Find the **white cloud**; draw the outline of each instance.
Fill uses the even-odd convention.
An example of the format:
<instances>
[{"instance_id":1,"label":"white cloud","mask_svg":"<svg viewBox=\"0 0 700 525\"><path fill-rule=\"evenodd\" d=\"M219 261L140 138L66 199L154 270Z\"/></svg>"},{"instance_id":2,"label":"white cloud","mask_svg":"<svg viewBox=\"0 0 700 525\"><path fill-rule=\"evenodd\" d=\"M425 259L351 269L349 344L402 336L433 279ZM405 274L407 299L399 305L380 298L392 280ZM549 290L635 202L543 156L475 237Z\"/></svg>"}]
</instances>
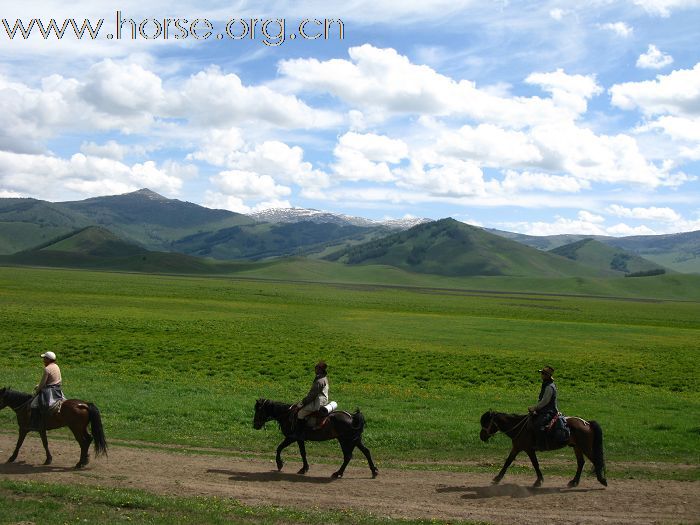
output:
<instances>
[{"instance_id":1,"label":"white cloud","mask_svg":"<svg viewBox=\"0 0 700 525\"><path fill-rule=\"evenodd\" d=\"M184 116L193 122L202 125L217 127L224 127L246 122L263 123L288 129L308 129L328 127L340 124L343 118L330 111L313 109L296 97L279 93L266 86L244 86L240 78L234 73L225 74L216 66L192 75L186 80L182 88L169 94L168 111L172 116Z\"/></svg>"},{"instance_id":2,"label":"white cloud","mask_svg":"<svg viewBox=\"0 0 700 525\"><path fill-rule=\"evenodd\" d=\"M655 45L651 44L648 47L647 52L639 56L635 66L646 69L660 69L673 63L673 57L660 51Z\"/></svg>"},{"instance_id":3,"label":"white cloud","mask_svg":"<svg viewBox=\"0 0 700 525\"><path fill-rule=\"evenodd\" d=\"M505 177L501 182L502 190L508 193L516 193L522 191L535 191L539 190L556 193L577 193L590 187L589 183L570 176L560 176L541 173L525 172L517 172L512 170L508 170Z\"/></svg>"},{"instance_id":4,"label":"white cloud","mask_svg":"<svg viewBox=\"0 0 700 525\"><path fill-rule=\"evenodd\" d=\"M606 211L611 214L619 217L630 218L641 220L648 220L666 222L676 222L681 220L681 216L677 212L672 209L667 207L663 208L655 207L643 208L639 207L631 208L627 208L616 204L608 207Z\"/></svg>"},{"instance_id":5,"label":"white cloud","mask_svg":"<svg viewBox=\"0 0 700 525\"><path fill-rule=\"evenodd\" d=\"M565 11L559 8L554 8L549 11L549 14L551 18L555 20L560 21L562 20L565 14Z\"/></svg>"},{"instance_id":6,"label":"white cloud","mask_svg":"<svg viewBox=\"0 0 700 525\"><path fill-rule=\"evenodd\" d=\"M602 88L597 83L594 76L574 75L566 74L561 68L554 72L546 73L533 73L527 77L525 81L530 84L538 85L544 90L552 94L552 99L556 105L560 107L569 108L573 114L581 114L586 112L587 108L587 100L602 92Z\"/></svg>"},{"instance_id":7,"label":"white cloud","mask_svg":"<svg viewBox=\"0 0 700 525\"><path fill-rule=\"evenodd\" d=\"M164 103L165 95L161 79L153 73L134 63L117 63L109 58L97 63L91 67L86 79L80 90L83 99L97 108L100 113L126 116L137 114L156 114L160 105Z\"/></svg>"},{"instance_id":8,"label":"white cloud","mask_svg":"<svg viewBox=\"0 0 700 525\"><path fill-rule=\"evenodd\" d=\"M200 148L186 157L192 160L201 160L213 165L257 173L287 184L296 184L302 188L319 187L325 187L330 183L328 175L323 171L313 168L311 163L303 160L304 154L303 149L298 146L291 146L279 141L270 140L257 144L247 143L243 138L242 132L235 127L223 130L213 130L203 139Z\"/></svg>"},{"instance_id":9,"label":"white cloud","mask_svg":"<svg viewBox=\"0 0 700 525\"><path fill-rule=\"evenodd\" d=\"M496 182L486 182L481 169L475 163L453 159L445 158L440 165L426 164L414 160L409 167L396 169L396 173L401 177L397 185L402 188L424 191L433 196L451 197L482 196L497 190L498 186Z\"/></svg>"},{"instance_id":10,"label":"white cloud","mask_svg":"<svg viewBox=\"0 0 700 525\"><path fill-rule=\"evenodd\" d=\"M575 118L586 109L586 99L600 90L593 78L580 75L568 75L561 70L551 73L537 73L530 76L528 82L541 86L552 94L551 98L529 97L506 97L494 94L487 89L478 89L473 81L461 80L457 81L439 73L427 66L414 64L393 49L380 49L367 44L349 49L350 60L336 59L321 61L314 59L283 60L279 64L279 72L283 76L278 85L299 92L307 91L332 94L366 116L371 115L378 121L378 116L407 115L462 116L511 128L519 128L536 124Z\"/></svg>"},{"instance_id":11,"label":"white cloud","mask_svg":"<svg viewBox=\"0 0 700 525\"><path fill-rule=\"evenodd\" d=\"M570 219L558 216L553 222L538 221L532 222L509 223L505 226L515 232L537 236L543 236L567 234L596 235L607 235L606 230L597 222L592 222L588 221L584 218Z\"/></svg>"},{"instance_id":12,"label":"white cloud","mask_svg":"<svg viewBox=\"0 0 700 525\"><path fill-rule=\"evenodd\" d=\"M624 22L617 22L613 23L609 23L601 24L598 26L600 29L610 31L621 37L626 38L631 37L634 31L633 28Z\"/></svg>"},{"instance_id":13,"label":"white cloud","mask_svg":"<svg viewBox=\"0 0 700 525\"><path fill-rule=\"evenodd\" d=\"M511 166L536 165L542 161L542 155L538 147L527 133L520 131L506 130L491 124L481 124L476 127L464 126L454 131L450 130L442 132L435 145L435 151L445 155L464 160L471 160L487 166L507 167Z\"/></svg>"},{"instance_id":14,"label":"white cloud","mask_svg":"<svg viewBox=\"0 0 700 525\"><path fill-rule=\"evenodd\" d=\"M688 9L698 7L700 6L700 0L632 0L633 3L645 9L648 13L664 17L670 17L672 10L681 9Z\"/></svg>"},{"instance_id":15,"label":"white cloud","mask_svg":"<svg viewBox=\"0 0 700 525\"><path fill-rule=\"evenodd\" d=\"M238 170L230 170L221 172L210 179L222 194L246 200L262 200L277 199L291 195L291 189L285 186L278 185L273 178L268 175L259 175L253 172Z\"/></svg>"},{"instance_id":16,"label":"white cloud","mask_svg":"<svg viewBox=\"0 0 700 525\"><path fill-rule=\"evenodd\" d=\"M75 154L68 159L53 156L20 154L0 151L0 186L6 190L49 200L58 200L74 197L124 193L146 187L173 196L178 194L182 186L182 180L168 173L151 161L129 165L111 159L89 156L79 153Z\"/></svg>"},{"instance_id":17,"label":"white cloud","mask_svg":"<svg viewBox=\"0 0 700 525\"><path fill-rule=\"evenodd\" d=\"M379 162L398 163L408 156L408 146L402 140L392 139L386 136L372 133L361 134L353 132L348 132L339 138L339 145L348 148L353 149L361 153L370 161Z\"/></svg>"},{"instance_id":18,"label":"white cloud","mask_svg":"<svg viewBox=\"0 0 700 525\"><path fill-rule=\"evenodd\" d=\"M657 232L646 226L642 225L633 227L628 225L624 223L619 223L606 229L607 233L614 236L623 236L646 235L656 235Z\"/></svg>"},{"instance_id":19,"label":"white cloud","mask_svg":"<svg viewBox=\"0 0 700 525\"><path fill-rule=\"evenodd\" d=\"M690 118L700 116L700 62L692 69L676 70L667 75L659 75L653 80L616 84L610 88L611 100L613 105L626 110L639 109L646 115L668 114Z\"/></svg>"}]
</instances>

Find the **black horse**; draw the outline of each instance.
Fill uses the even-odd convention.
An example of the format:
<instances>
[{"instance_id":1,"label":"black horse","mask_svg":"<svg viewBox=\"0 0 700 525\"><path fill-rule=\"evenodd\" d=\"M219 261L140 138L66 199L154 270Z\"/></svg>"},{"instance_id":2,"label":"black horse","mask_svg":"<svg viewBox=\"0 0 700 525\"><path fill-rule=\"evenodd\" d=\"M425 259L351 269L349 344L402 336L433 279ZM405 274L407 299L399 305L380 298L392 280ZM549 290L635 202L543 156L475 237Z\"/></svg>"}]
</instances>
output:
<instances>
[{"instance_id":1,"label":"black horse","mask_svg":"<svg viewBox=\"0 0 700 525\"><path fill-rule=\"evenodd\" d=\"M493 480L493 484L498 484L520 451L525 451L528 455L536 472L537 476L534 486L539 487L544 479L539 467L536 450L553 450L569 446L573 448L577 459L577 470L573 479L568 483L568 487L576 487L579 483L582 471L585 462L584 455L593 462L597 479L602 485L607 486L603 448L603 434L600 425L595 421L589 422L577 417L567 417L567 424L570 430L570 437L568 442L557 444L548 444L543 448L537 447L535 430L532 417L528 415L507 414L489 411L482 414L480 422L481 426L480 439L485 442L499 431L504 432L512 441L512 447L503 467Z\"/></svg>"},{"instance_id":2,"label":"black horse","mask_svg":"<svg viewBox=\"0 0 700 525\"><path fill-rule=\"evenodd\" d=\"M258 399L255 404L255 412L253 424L254 429L261 429L267 421L276 420L285 438L276 449L276 462L278 470L282 470L283 464L281 457L281 451L296 440L304 464L297 474L304 474L310 469L306 457L305 440L314 441L323 441L337 439L343 452L344 460L339 470L332 474L332 478L342 478L345 469L352 457L355 447L359 448L367 458L373 479L377 476L379 472L372 459L370 451L362 442L362 435L366 421L358 408L353 415L343 411L332 412L327 423L321 429L305 428L301 439L295 435L295 423L296 413L292 411L293 405L265 399Z\"/></svg>"},{"instance_id":3,"label":"black horse","mask_svg":"<svg viewBox=\"0 0 700 525\"><path fill-rule=\"evenodd\" d=\"M99 410L93 403L89 403L76 399L69 399L62 402L60 413L47 415L43 430L39 431L46 454L44 465L51 465L52 457L49 450L46 431L66 426L70 428L81 449L80 461L74 467L79 468L87 465L89 461L89 446L94 439L96 456L107 454L107 446ZM8 388L1 388L0 393L0 410L7 406L15 411L19 428L19 435L15 450L7 462L11 463L15 461L25 438L30 429L30 406L33 395L12 390ZM89 423L91 427L92 436L86 431Z\"/></svg>"}]
</instances>

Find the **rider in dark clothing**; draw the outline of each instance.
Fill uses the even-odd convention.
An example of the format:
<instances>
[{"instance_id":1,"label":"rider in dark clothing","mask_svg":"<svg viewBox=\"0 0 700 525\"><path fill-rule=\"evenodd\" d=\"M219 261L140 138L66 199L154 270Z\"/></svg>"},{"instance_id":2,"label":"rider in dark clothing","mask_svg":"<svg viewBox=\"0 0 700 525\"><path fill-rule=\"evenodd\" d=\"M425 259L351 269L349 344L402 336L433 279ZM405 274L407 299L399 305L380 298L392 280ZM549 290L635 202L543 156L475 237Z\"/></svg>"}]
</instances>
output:
<instances>
[{"instance_id":1,"label":"rider in dark clothing","mask_svg":"<svg viewBox=\"0 0 700 525\"><path fill-rule=\"evenodd\" d=\"M557 390L553 380L554 369L547 365L543 369L539 370L542 380L542 384L539 396L539 400L536 405L528 407L529 414L533 414L538 448L545 448L546 428L549 423L559 412L557 401Z\"/></svg>"}]
</instances>

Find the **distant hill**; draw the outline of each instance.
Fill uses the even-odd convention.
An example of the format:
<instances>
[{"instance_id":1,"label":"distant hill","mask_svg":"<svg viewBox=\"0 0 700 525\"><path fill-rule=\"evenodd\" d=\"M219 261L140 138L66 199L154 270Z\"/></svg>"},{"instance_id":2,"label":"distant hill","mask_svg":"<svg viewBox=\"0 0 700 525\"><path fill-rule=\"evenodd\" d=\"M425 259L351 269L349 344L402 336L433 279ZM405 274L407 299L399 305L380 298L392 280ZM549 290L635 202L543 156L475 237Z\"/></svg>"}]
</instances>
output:
<instances>
[{"instance_id":1,"label":"distant hill","mask_svg":"<svg viewBox=\"0 0 700 525\"><path fill-rule=\"evenodd\" d=\"M327 257L328 260L335 260L349 264L384 264L415 272L449 276L496 276L500 275L519 276L593 276L614 275L612 271L592 269L560 256L549 254L489 233L481 228L468 225L449 218L420 225L403 232L391 235L384 238L355 246Z\"/></svg>"},{"instance_id":2,"label":"distant hill","mask_svg":"<svg viewBox=\"0 0 700 525\"><path fill-rule=\"evenodd\" d=\"M700 273L700 231L663 235L633 236L625 237L591 236L576 234L566 234L547 236L535 236L490 229L486 231L527 245L542 250L550 251L561 246L591 238L607 245L633 253L659 265L681 273Z\"/></svg>"},{"instance_id":3,"label":"distant hill","mask_svg":"<svg viewBox=\"0 0 700 525\"><path fill-rule=\"evenodd\" d=\"M2 198L0 202L0 254L9 254L24 250L48 241L56 237L90 225L91 221L80 214L64 208L59 205L35 199L15 198Z\"/></svg>"},{"instance_id":4,"label":"distant hill","mask_svg":"<svg viewBox=\"0 0 700 525\"><path fill-rule=\"evenodd\" d=\"M304 221L295 223L290 223L246 225L195 234L176 241L172 245L174 250L199 256L212 257L218 259L258 259L303 254L313 251L321 251L327 246L363 238L377 229L346 225L344 226L332 223L319 223Z\"/></svg>"},{"instance_id":5,"label":"distant hill","mask_svg":"<svg viewBox=\"0 0 700 525\"><path fill-rule=\"evenodd\" d=\"M138 243L152 250L171 250L171 242L198 232L213 231L232 226L255 223L255 221L248 216L224 210L214 210L191 203L163 197L147 189L143 189L135 192L119 195L93 198L80 201L60 203L60 207L76 212L89 219L94 224L104 226L124 238Z\"/></svg>"},{"instance_id":6,"label":"distant hill","mask_svg":"<svg viewBox=\"0 0 700 525\"><path fill-rule=\"evenodd\" d=\"M110 231L100 227L91 226L60 237L35 248L10 255L0 256L0 264L39 266L69 268L114 270L155 273L202 274L214 274L229 273L247 268L247 264L221 263L177 253L157 252L147 250L135 244L121 239Z\"/></svg>"},{"instance_id":7,"label":"distant hill","mask_svg":"<svg viewBox=\"0 0 700 525\"><path fill-rule=\"evenodd\" d=\"M635 253L653 262L680 272L689 273L700 273L700 230L696 231L665 235L643 236L635 236L605 239L606 244Z\"/></svg>"},{"instance_id":8,"label":"distant hill","mask_svg":"<svg viewBox=\"0 0 700 525\"><path fill-rule=\"evenodd\" d=\"M603 243L592 238L588 238L550 250L550 253L559 255L593 268L617 271L626 274L636 274L657 271L665 272L664 268L635 254L626 251Z\"/></svg>"}]
</instances>

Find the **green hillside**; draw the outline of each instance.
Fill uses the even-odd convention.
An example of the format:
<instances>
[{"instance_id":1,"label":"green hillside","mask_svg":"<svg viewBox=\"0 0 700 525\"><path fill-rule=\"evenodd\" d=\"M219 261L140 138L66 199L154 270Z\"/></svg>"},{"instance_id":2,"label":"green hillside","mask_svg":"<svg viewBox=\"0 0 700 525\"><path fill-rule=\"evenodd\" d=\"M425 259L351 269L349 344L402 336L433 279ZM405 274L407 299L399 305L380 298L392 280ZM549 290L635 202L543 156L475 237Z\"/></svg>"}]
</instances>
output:
<instances>
[{"instance_id":1,"label":"green hillside","mask_svg":"<svg viewBox=\"0 0 700 525\"><path fill-rule=\"evenodd\" d=\"M0 202L0 254L9 254L28 249L55 238L91 224L90 220L80 214L73 211L64 209L59 205L35 199L13 198L2 198Z\"/></svg>"},{"instance_id":2,"label":"green hillside","mask_svg":"<svg viewBox=\"0 0 700 525\"><path fill-rule=\"evenodd\" d=\"M613 247L591 238L581 240L553 249L550 253L562 256L590 267L615 271L625 274L633 274L658 271L666 272L661 266L639 256L618 248Z\"/></svg>"},{"instance_id":3,"label":"green hillside","mask_svg":"<svg viewBox=\"0 0 700 525\"><path fill-rule=\"evenodd\" d=\"M61 208L76 212L86 217L94 224L106 227L124 239L133 241L153 250L171 250L172 241L200 232L209 232L236 225L251 224L255 222L247 216L224 210L214 210L191 203L163 197L146 189L126 194L93 198L80 201L58 203Z\"/></svg>"},{"instance_id":4,"label":"green hillside","mask_svg":"<svg viewBox=\"0 0 700 525\"><path fill-rule=\"evenodd\" d=\"M608 244L637 254L649 260L677 271L687 273L700 273L700 231L695 231L675 234L650 236L636 236L611 239L604 241Z\"/></svg>"},{"instance_id":5,"label":"green hillside","mask_svg":"<svg viewBox=\"0 0 700 525\"><path fill-rule=\"evenodd\" d=\"M482 229L464 224L453 219L443 220L422 224L403 232L353 247L326 258L350 264L381 264L393 266L414 272L451 276L483 275L488 276L535 276L548 277L577 276L586 277L613 275L613 271L592 269L559 256L552 255L490 233Z\"/></svg>"},{"instance_id":6,"label":"green hillside","mask_svg":"<svg viewBox=\"0 0 700 525\"><path fill-rule=\"evenodd\" d=\"M297 223L265 223L232 227L212 232L203 232L186 237L173 243L172 248L179 252L219 259L259 259L291 255L299 255L315 251L322 251L328 246L335 246L341 242L350 242L363 239L375 229L349 225L345 226L329 223L317 223L306 221Z\"/></svg>"},{"instance_id":7,"label":"green hillside","mask_svg":"<svg viewBox=\"0 0 700 525\"><path fill-rule=\"evenodd\" d=\"M91 226L63 236L31 249L10 255L0 256L0 264L46 267L111 270L150 273L200 274L216 274L237 272L250 266L245 263L224 263L177 253L151 251L132 243L123 240L105 228Z\"/></svg>"}]
</instances>

